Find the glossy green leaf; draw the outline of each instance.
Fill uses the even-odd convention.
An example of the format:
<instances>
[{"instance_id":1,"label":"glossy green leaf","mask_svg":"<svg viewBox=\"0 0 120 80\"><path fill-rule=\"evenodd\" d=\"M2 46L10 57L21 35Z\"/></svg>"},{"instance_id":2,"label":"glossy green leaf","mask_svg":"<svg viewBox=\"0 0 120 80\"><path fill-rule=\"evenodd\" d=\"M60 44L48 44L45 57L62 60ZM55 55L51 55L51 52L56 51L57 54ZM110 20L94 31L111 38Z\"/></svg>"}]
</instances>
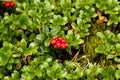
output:
<instances>
[{"instance_id":1,"label":"glossy green leaf","mask_svg":"<svg viewBox=\"0 0 120 80\"><path fill-rule=\"evenodd\" d=\"M116 37L116 41L119 42L120 42L120 35L119 33Z\"/></svg>"},{"instance_id":2,"label":"glossy green leaf","mask_svg":"<svg viewBox=\"0 0 120 80\"><path fill-rule=\"evenodd\" d=\"M108 71L107 72L109 76L113 76L114 78L115 70L114 65L113 67L112 65L108 67Z\"/></svg>"},{"instance_id":3,"label":"glossy green leaf","mask_svg":"<svg viewBox=\"0 0 120 80\"><path fill-rule=\"evenodd\" d=\"M37 36L36 34L36 39L42 41L46 38L46 35L44 34L38 34Z\"/></svg>"},{"instance_id":4,"label":"glossy green leaf","mask_svg":"<svg viewBox=\"0 0 120 80\"><path fill-rule=\"evenodd\" d=\"M52 39L48 38L44 41L44 44L47 48L50 44L50 40Z\"/></svg>"},{"instance_id":5,"label":"glossy green leaf","mask_svg":"<svg viewBox=\"0 0 120 80\"><path fill-rule=\"evenodd\" d=\"M117 79L120 79L120 70L116 70L115 75Z\"/></svg>"},{"instance_id":6,"label":"glossy green leaf","mask_svg":"<svg viewBox=\"0 0 120 80\"><path fill-rule=\"evenodd\" d=\"M108 54L108 53L110 50L111 49L109 44L104 44L106 45L99 45L95 50L96 52L101 53Z\"/></svg>"},{"instance_id":7,"label":"glossy green leaf","mask_svg":"<svg viewBox=\"0 0 120 80\"><path fill-rule=\"evenodd\" d=\"M117 64L117 68L120 69L120 64Z\"/></svg>"},{"instance_id":8,"label":"glossy green leaf","mask_svg":"<svg viewBox=\"0 0 120 80\"><path fill-rule=\"evenodd\" d=\"M107 55L107 59L111 59L115 58L115 54L114 56L111 52L111 54Z\"/></svg>"},{"instance_id":9,"label":"glossy green leaf","mask_svg":"<svg viewBox=\"0 0 120 80\"><path fill-rule=\"evenodd\" d=\"M7 64L7 69L10 70L12 69L12 64Z\"/></svg>"},{"instance_id":10,"label":"glossy green leaf","mask_svg":"<svg viewBox=\"0 0 120 80\"><path fill-rule=\"evenodd\" d=\"M25 29L27 28L23 26L28 25L28 21L29 21L27 16L26 15L22 15L18 18L20 18L19 21L19 23L23 29Z\"/></svg>"},{"instance_id":11,"label":"glossy green leaf","mask_svg":"<svg viewBox=\"0 0 120 80\"><path fill-rule=\"evenodd\" d=\"M52 60L52 58L48 58L44 61L49 62L53 61Z\"/></svg>"},{"instance_id":12,"label":"glossy green leaf","mask_svg":"<svg viewBox=\"0 0 120 80\"><path fill-rule=\"evenodd\" d=\"M120 44L118 42L116 45L116 51L119 56L120 54Z\"/></svg>"},{"instance_id":13,"label":"glossy green leaf","mask_svg":"<svg viewBox=\"0 0 120 80\"><path fill-rule=\"evenodd\" d=\"M114 59L116 62L120 62L120 58L116 57Z\"/></svg>"},{"instance_id":14,"label":"glossy green leaf","mask_svg":"<svg viewBox=\"0 0 120 80\"><path fill-rule=\"evenodd\" d=\"M67 17L62 17L59 15L55 15L52 17L54 18L49 21L55 25L65 25L67 22Z\"/></svg>"},{"instance_id":15,"label":"glossy green leaf","mask_svg":"<svg viewBox=\"0 0 120 80\"><path fill-rule=\"evenodd\" d=\"M107 75L106 71L102 68L97 68L97 70L95 72L96 75L102 74L100 75L106 76Z\"/></svg>"},{"instance_id":16,"label":"glossy green leaf","mask_svg":"<svg viewBox=\"0 0 120 80\"><path fill-rule=\"evenodd\" d=\"M22 12L23 10L22 9L17 7L16 10L18 12Z\"/></svg>"},{"instance_id":17,"label":"glossy green leaf","mask_svg":"<svg viewBox=\"0 0 120 80\"><path fill-rule=\"evenodd\" d=\"M14 71L12 74L12 80L19 80L20 79L19 72L15 70Z\"/></svg>"},{"instance_id":18,"label":"glossy green leaf","mask_svg":"<svg viewBox=\"0 0 120 80\"><path fill-rule=\"evenodd\" d=\"M8 61L9 57L8 58L6 54L3 53L5 52L0 52L0 66L6 65Z\"/></svg>"},{"instance_id":19,"label":"glossy green leaf","mask_svg":"<svg viewBox=\"0 0 120 80\"><path fill-rule=\"evenodd\" d=\"M101 38L101 39L105 38L104 34L100 32L97 32L97 36Z\"/></svg>"},{"instance_id":20,"label":"glossy green leaf","mask_svg":"<svg viewBox=\"0 0 120 80\"><path fill-rule=\"evenodd\" d=\"M27 43L25 39L22 39L20 43L21 48L24 50L27 48Z\"/></svg>"},{"instance_id":21,"label":"glossy green leaf","mask_svg":"<svg viewBox=\"0 0 120 80\"><path fill-rule=\"evenodd\" d=\"M80 39L76 39L78 40L74 40L71 45L76 46L80 44L84 43L84 40Z\"/></svg>"},{"instance_id":22,"label":"glossy green leaf","mask_svg":"<svg viewBox=\"0 0 120 80\"><path fill-rule=\"evenodd\" d=\"M60 29L56 27L57 28L53 28L52 30L50 30L51 37L52 35L53 37L57 35L57 34L60 30Z\"/></svg>"},{"instance_id":23,"label":"glossy green leaf","mask_svg":"<svg viewBox=\"0 0 120 80\"><path fill-rule=\"evenodd\" d=\"M5 76L3 80L11 80L11 78L9 76Z\"/></svg>"},{"instance_id":24,"label":"glossy green leaf","mask_svg":"<svg viewBox=\"0 0 120 80\"><path fill-rule=\"evenodd\" d=\"M38 69L38 70L35 71L35 75L39 77L43 76L42 75L42 71Z\"/></svg>"}]
</instances>

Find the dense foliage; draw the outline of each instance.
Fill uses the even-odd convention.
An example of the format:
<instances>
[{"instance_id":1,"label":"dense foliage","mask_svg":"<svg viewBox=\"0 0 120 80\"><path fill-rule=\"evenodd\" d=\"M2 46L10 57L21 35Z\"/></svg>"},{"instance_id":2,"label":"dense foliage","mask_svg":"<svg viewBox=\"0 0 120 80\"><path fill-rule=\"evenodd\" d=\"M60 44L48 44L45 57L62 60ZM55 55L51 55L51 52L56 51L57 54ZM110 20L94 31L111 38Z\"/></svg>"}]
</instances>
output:
<instances>
[{"instance_id":1,"label":"dense foliage","mask_svg":"<svg viewBox=\"0 0 120 80\"><path fill-rule=\"evenodd\" d=\"M120 79L120 6L118 0L16 0L13 6L9 8L5 6L5 2L0 2L0 79L3 80L80 80L116 80Z\"/></svg>"}]
</instances>

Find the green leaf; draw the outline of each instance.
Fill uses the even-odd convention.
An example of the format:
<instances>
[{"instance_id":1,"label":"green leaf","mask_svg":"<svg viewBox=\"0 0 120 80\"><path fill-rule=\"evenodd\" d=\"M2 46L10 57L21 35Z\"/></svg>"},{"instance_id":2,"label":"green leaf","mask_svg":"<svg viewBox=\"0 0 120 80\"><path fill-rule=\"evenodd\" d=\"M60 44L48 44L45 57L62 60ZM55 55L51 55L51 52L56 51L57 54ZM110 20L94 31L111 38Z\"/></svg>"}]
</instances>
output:
<instances>
[{"instance_id":1,"label":"green leaf","mask_svg":"<svg viewBox=\"0 0 120 80\"><path fill-rule=\"evenodd\" d=\"M12 48L12 44L6 41L4 41L3 44L3 49L7 51L8 50Z\"/></svg>"},{"instance_id":2,"label":"green leaf","mask_svg":"<svg viewBox=\"0 0 120 80\"><path fill-rule=\"evenodd\" d=\"M27 43L25 39L22 39L20 43L20 46L24 51L27 47Z\"/></svg>"},{"instance_id":3,"label":"green leaf","mask_svg":"<svg viewBox=\"0 0 120 80\"><path fill-rule=\"evenodd\" d=\"M12 74L12 80L19 80L20 79L19 72L15 70L14 71Z\"/></svg>"},{"instance_id":4,"label":"green leaf","mask_svg":"<svg viewBox=\"0 0 120 80\"><path fill-rule=\"evenodd\" d=\"M34 4L38 5L39 3L40 5L40 0L34 0Z\"/></svg>"},{"instance_id":5,"label":"green leaf","mask_svg":"<svg viewBox=\"0 0 120 80\"><path fill-rule=\"evenodd\" d=\"M17 7L16 10L18 12L22 12L23 10L22 9Z\"/></svg>"},{"instance_id":6,"label":"green leaf","mask_svg":"<svg viewBox=\"0 0 120 80\"><path fill-rule=\"evenodd\" d=\"M31 9L31 10L28 11L28 15L31 15L29 16L35 17L36 16L36 12L35 11Z\"/></svg>"},{"instance_id":7,"label":"green leaf","mask_svg":"<svg viewBox=\"0 0 120 80\"><path fill-rule=\"evenodd\" d=\"M111 59L115 58L115 55L111 53L112 54L107 55L107 59Z\"/></svg>"},{"instance_id":8,"label":"green leaf","mask_svg":"<svg viewBox=\"0 0 120 80\"><path fill-rule=\"evenodd\" d=\"M35 48L38 44L35 42L31 42L29 46L29 48Z\"/></svg>"},{"instance_id":9,"label":"green leaf","mask_svg":"<svg viewBox=\"0 0 120 80\"><path fill-rule=\"evenodd\" d=\"M107 72L109 76L114 76L115 72L115 69L112 65L108 67L108 71Z\"/></svg>"},{"instance_id":10,"label":"green leaf","mask_svg":"<svg viewBox=\"0 0 120 80\"><path fill-rule=\"evenodd\" d=\"M33 67L29 65L30 66L23 66L22 71L25 72L29 72L33 73L34 72L34 68Z\"/></svg>"},{"instance_id":11,"label":"green leaf","mask_svg":"<svg viewBox=\"0 0 120 80\"><path fill-rule=\"evenodd\" d=\"M75 40L71 43L71 45L76 46L85 42L83 41L85 40L79 39Z\"/></svg>"},{"instance_id":12,"label":"green leaf","mask_svg":"<svg viewBox=\"0 0 120 80\"><path fill-rule=\"evenodd\" d=\"M120 42L120 35L119 33L116 37L116 41L119 42Z\"/></svg>"},{"instance_id":13,"label":"green leaf","mask_svg":"<svg viewBox=\"0 0 120 80\"><path fill-rule=\"evenodd\" d=\"M109 44L103 44L105 45L100 45L94 50L99 53L103 53L107 55L109 53L111 49Z\"/></svg>"},{"instance_id":14,"label":"green leaf","mask_svg":"<svg viewBox=\"0 0 120 80\"><path fill-rule=\"evenodd\" d=\"M52 78L54 78L55 77L54 72L52 69L47 69L47 75Z\"/></svg>"},{"instance_id":15,"label":"green leaf","mask_svg":"<svg viewBox=\"0 0 120 80\"><path fill-rule=\"evenodd\" d=\"M117 79L120 79L120 70L116 70L115 75Z\"/></svg>"},{"instance_id":16,"label":"green leaf","mask_svg":"<svg viewBox=\"0 0 120 80\"><path fill-rule=\"evenodd\" d=\"M27 73L22 73L21 77L22 77L23 80L34 80L32 79L36 76L35 75L34 73L26 72Z\"/></svg>"},{"instance_id":17,"label":"green leaf","mask_svg":"<svg viewBox=\"0 0 120 80\"><path fill-rule=\"evenodd\" d=\"M67 38L67 41L71 43L71 41L72 41L74 37L73 32L72 30L68 30L66 38Z\"/></svg>"},{"instance_id":18,"label":"green leaf","mask_svg":"<svg viewBox=\"0 0 120 80\"><path fill-rule=\"evenodd\" d=\"M24 15L20 15L19 19L19 23L23 29L25 29L27 28L22 26L28 25L29 21L29 20L28 16Z\"/></svg>"},{"instance_id":19,"label":"green leaf","mask_svg":"<svg viewBox=\"0 0 120 80\"><path fill-rule=\"evenodd\" d=\"M120 64L117 64L117 67L120 71Z\"/></svg>"},{"instance_id":20,"label":"green leaf","mask_svg":"<svg viewBox=\"0 0 120 80\"><path fill-rule=\"evenodd\" d=\"M99 32L97 32L96 35L102 39L106 38L105 37L103 33Z\"/></svg>"},{"instance_id":21,"label":"green leaf","mask_svg":"<svg viewBox=\"0 0 120 80\"><path fill-rule=\"evenodd\" d=\"M6 65L8 61L9 58L8 55L7 55L3 52L0 51L0 66Z\"/></svg>"},{"instance_id":22,"label":"green leaf","mask_svg":"<svg viewBox=\"0 0 120 80\"><path fill-rule=\"evenodd\" d=\"M71 6L71 0L62 0L61 2L60 0L60 4L62 8L70 8Z\"/></svg>"},{"instance_id":23,"label":"green leaf","mask_svg":"<svg viewBox=\"0 0 120 80\"><path fill-rule=\"evenodd\" d=\"M120 44L118 42L116 45L116 51L119 56L120 54Z\"/></svg>"},{"instance_id":24,"label":"green leaf","mask_svg":"<svg viewBox=\"0 0 120 80\"><path fill-rule=\"evenodd\" d=\"M0 80L3 76L0 72Z\"/></svg>"},{"instance_id":25,"label":"green leaf","mask_svg":"<svg viewBox=\"0 0 120 80\"><path fill-rule=\"evenodd\" d=\"M37 36L36 34L36 39L42 41L40 42L44 41L45 37L46 39L46 35L44 34L38 34Z\"/></svg>"},{"instance_id":26,"label":"green leaf","mask_svg":"<svg viewBox=\"0 0 120 80\"><path fill-rule=\"evenodd\" d=\"M47 26L42 26L42 33L46 34L47 36L49 33L49 27Z\"/></svg>"},{"instance_id":27,"label":"green leaf","mask_svg":"<svg viewBox=\"0 0 120 80\"><path fill-rule=\"evenodd\" d=\"M8 28L5 28L5 27L1 29L1 32L5 34L9 33L8 32Z\"/></svg>"},{"instance_id":28,"label":"green leaf","mask_svg":"<svg viewBox=\"0 0 120 80\"><path fill-rule=\"evenodd\" d=\"M50 44L50 40L52 39L48 38L44 41L44 44L47 48Z\"/></svg>"},{"instance_id":29,"label":"green leaf","mask_svg":"<svg viewBox=\"0 0 120 80\"><path fill-rule=\"evenodd\" d=\"M116 57L114 59L116 62L120 62L120 58Z\"/></svg>"},{"instance_id":30,"label":"green leaf","mask_svg":"<svg viewBox=\"0 0 120 80\"><path fill-rule=\"evenodd\" d=\"M52 58L48 58L44 61L49 62L53 61L52 60Z\"/></svg>"},{"instance_id":31,"label":"green leaf","mask_svg":"<svg viewBox=\"0 0 120 80\"><path fill-rule=\"evenodd\" d=\"M57 33L61 30L57 27L53 28L50 32L51 36L53 37L57 35Z\"/></svg>"},{"instance_id":32,"label":"green leaf","mask_svg":"<svg viewBox=\"0 0 120 80\"><path fill-rule=\"evenodd\" d=\"M24 2L22 5L23 8L26 9L27 5L28 4Z\"/></svg>"},{"instance_id":33,"label":"green leaf","mask_svg":"<svg viewBox=\"0 0 120 80\"><path fill-rule=\"evenodd\" d=\"M53 19L50 20L51 23L55 25L65 25L67 22L67 17L62 17L59 15L55 15L54 14Z\"/></svg>"},{"instance_id":34,"label":"green leaf","mask_svg":"<svg viewBox=\"0 0 120 80\"><path fill-rule=\"evenodd\" d=\"M42 75L42 73L38 68L35 72L35 74L37 77L41 77Z\"/></svg>"},{"instance_id":35,"label":"green leaf","mask_svg":"<svg viewBox=\"0 0 120 80\"><path fill-rule=\"evenodd\" d=\"M11 80L11 78L9 76L5 76L3 80Z\"/></svg>"},{"instance_id":36,"label":"green leaf","mask_svg":"<svg viewBox=\"0 0 120 80\"><path fill-rule=\"evenodd\" d=\"M102 68L97 68L97 71L96 69L95 74L100 75L98 74L103 74L101 75L105 76L107 75L106 71Z\"/></svg>"},{"instance_id":37,"label":"green leaf","mask_svg":"<svg viewBox=\"0 0 120 80\"><path fill-rule=\"evenodd\" d=\"M12 64L7 64L7 68L8 70L12 70Z\"/></svg>"}]
</instances>

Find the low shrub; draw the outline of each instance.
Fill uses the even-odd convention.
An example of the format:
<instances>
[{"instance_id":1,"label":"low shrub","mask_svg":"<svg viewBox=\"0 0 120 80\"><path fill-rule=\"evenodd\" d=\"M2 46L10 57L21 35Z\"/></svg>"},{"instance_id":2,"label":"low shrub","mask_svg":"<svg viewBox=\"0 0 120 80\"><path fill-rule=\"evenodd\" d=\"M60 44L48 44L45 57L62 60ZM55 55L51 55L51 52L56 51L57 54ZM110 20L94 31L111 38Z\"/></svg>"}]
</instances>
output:
<instances>
[{"instance_id":1,"label":"low shrub","mask_svg":"<svg viewBox=\"0 0 120 80\"><path fill-rule=\"evenodd\" d=\"M112 80L116 80L120 79L120 63L119 65L120 60L119 56L120 50L120 33L119 29L120 25L120 8L119 1L115 0L105 0L107 1L101 0L16 0L11 6L10 8L7 2L0 2L0 60L0 79L3 80L80 80Z\"/></svg>"}]
</instances>

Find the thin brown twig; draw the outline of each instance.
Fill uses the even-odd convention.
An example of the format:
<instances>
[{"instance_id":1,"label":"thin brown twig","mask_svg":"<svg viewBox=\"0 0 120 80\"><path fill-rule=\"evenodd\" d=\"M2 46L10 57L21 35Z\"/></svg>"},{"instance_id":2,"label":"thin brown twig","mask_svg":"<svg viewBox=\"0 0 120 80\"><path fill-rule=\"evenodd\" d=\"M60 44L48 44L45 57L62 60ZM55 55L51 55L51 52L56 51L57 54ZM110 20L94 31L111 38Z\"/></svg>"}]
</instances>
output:
<instances>
[{"instance_id":1,"label":"thin brown twig","mask_svg":"<svg viewBox=\"0 0 120 80\"><path fill-rule=\"evenodd\" d=\"M73 62L77 61L77 58L79 54L80 50L81 49L79 49L75 56L72 58L72 62Z\"/></svg>"}]
</instances>

